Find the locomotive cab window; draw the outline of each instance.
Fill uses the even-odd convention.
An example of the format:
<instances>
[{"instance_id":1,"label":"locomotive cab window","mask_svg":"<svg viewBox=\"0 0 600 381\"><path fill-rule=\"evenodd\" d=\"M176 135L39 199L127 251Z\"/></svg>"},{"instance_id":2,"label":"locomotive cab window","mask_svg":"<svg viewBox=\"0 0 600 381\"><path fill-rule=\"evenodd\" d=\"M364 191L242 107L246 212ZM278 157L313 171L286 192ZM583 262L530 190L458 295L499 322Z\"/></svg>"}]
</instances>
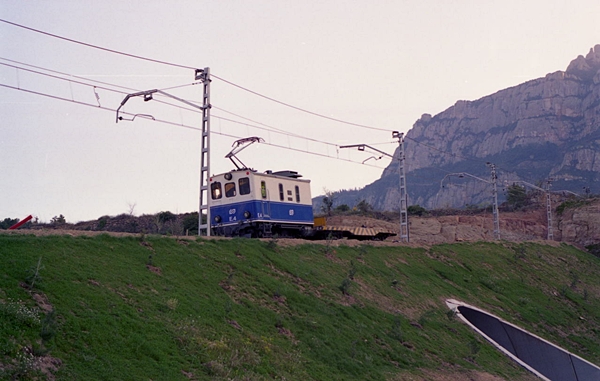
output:
<instances>
[{"instance_id":1,"label":"locomotive cab window","mask_svg":"<svg viewBox=\"0 0 600 381\"><path fill-rule=\"evenodd\" d=\"M296 202L300 203L300 193L299 186L295 186L295 190Z\"/></svg>"},{"instance_id":2,"label":"locomotive cab window","mask_svg":"<svg viewBox=\"0 0 600 381\"><path fill-rule=\"evenodd\" d=\"M279 189L280 201L284 201L284 191L283 184L280 183L279 185Z\"/></svg>"},{"instance_id":3,"label":"locomotive cab window","mask_svg":"<svg viewBox=\"0 0 600 381\"><path fill-rule=\"evenodd\" d=\"M292 196L292 192L291 190L287 190L287 197L288 195L287 199L288 201L292 201L293 200L291 196Z\"/></svg>"},{"instance_id":4,"label":"locomotive cab window","mask_svg":"<svg viewBox=\"0 0 600 381\"><path fill-rule=\"evenodd\" d=\"M213 182L211 185L211 195L213 200L220 199L222 198L221 182Z\"/></svg>"},{"instance_id":5,"label":"locomotive cab window","mask_svg":"<svg viewBox=\"0 0 600 381\"><path fill-rule=\"evenodd\" d=\"M239 188L240 195L244 195L249 194L251 190L250 187L250 181L248 177L243 177L238 180Z\"/></svg>"},{"instance_id":6,"label":"locomotive cab window","mask_svg":"<svg viewBox=\"0 0 600 381\"><path fill-rule=\"evenodd\" d=\"M233 182L228 182L230 183L226 183L224 187L225 189L225 194L227 198L236 196L236 190L235 183Z\"/></svg>"}]
</instances>

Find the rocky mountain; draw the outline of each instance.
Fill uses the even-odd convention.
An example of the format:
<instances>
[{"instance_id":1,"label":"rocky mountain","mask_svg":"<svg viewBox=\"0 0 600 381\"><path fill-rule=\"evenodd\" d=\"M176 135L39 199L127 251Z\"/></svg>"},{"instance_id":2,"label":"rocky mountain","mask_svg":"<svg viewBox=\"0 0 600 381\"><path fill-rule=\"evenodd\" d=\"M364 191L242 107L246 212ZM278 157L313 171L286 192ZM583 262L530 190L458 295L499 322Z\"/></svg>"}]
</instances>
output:
<instances>
[{"instance_id":1,"label":"rocky mountain","mask_svg":"<svg viewBox=\"0 0 600 381\"><path fill-rule=\"evenodd\" d=\"M551 178L553 190L566 190L577 193L600 193L600 45L595 45L586 56L579 56L570 63L565 71L558 71L473 101L460 101L437 115L423 114L405 136L405 165L409 205L418 204L428 209L445 207L492 204L491 167L485 163L495 163L498 180L498 197L502 201L505 185L521 181L540 186ZM385 170L380 179L360 190L338 193L336 204L345 203L351 206L363 198L377 210L393 210L398 208L398 162L394 160ZM455 173L465 172L472 176L459 177Z\"/></svg>"}]
</instances>

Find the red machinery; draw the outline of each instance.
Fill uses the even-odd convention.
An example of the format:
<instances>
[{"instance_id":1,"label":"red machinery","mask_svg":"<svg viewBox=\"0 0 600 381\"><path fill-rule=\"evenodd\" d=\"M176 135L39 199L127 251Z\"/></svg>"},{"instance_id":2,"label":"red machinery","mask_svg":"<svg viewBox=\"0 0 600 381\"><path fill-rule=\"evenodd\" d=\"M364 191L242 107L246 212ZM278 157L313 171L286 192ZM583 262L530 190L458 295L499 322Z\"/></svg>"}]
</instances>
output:
<instances>
[{"instance_id":1,"label":"red machinery","mask_svg":"<svg viewBox=\"0 0 600 381\"><path fill-rule=\"evenodd\" d=\"M8 230L13 230L17 229L29 221L33 218L31 214L24 219L20 221L8 228Z\"/></svg>"}]
</instances>

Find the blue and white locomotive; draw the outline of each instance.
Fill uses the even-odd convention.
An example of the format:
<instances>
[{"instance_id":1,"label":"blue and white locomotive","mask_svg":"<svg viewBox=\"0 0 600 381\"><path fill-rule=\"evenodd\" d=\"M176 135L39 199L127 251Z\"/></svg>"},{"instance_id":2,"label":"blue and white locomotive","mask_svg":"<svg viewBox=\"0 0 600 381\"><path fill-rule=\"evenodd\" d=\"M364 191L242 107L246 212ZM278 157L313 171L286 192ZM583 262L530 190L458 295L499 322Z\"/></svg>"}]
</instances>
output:
<instances>
[{"instance_id":1,"label":"blue and white locomotive","mask_svg":"<svg viewBox=\"0 0 600 381\"><path fill-rule=\"evenodd\" d=\"M287 171L259 173L249 169L238 169L220 175L212 176L209 180L211 203L210 211L212 232L216 235L229 236L268 237L272 235L287 236L303 236L302 232L313 227L313 214L310 187L310 180L300 179L301 175L293 171Z\"/></svg>"},{"instance_id":2,"label":"blue and white locomotive","mask_svg":"<svg viewBox=\"0 0 600 381\"><path fill-rule=\"evenodd\" d=\"M247 168L235 155L249 144L262 141L258 136L239 140L234 143L234 148L226 157L234 163L237 169L221 174L209 177L209 187L211 226L213 234L224 236L266 237L274 235L283 236L304 236L313 226L313 216L310 180L300 179L301 175L293 171L285 171L260 173L252 169ZM242 165L237 165L236 160Z\"/></svg>"},{"instance_id":3,"label":"blue and white locomotive","mask_svg":"<svg viewBox=\"0 0 600 381\"><path fill-rule=\"evenodd\" d=\"M328 226L325 217L313 218L312 200L309 180L301 179L301 175L294 171L287 170L275 172L269 171L260 173L245 166L235 155L250 144L263 141L258 136L237 140L231 152L225 156L233 162L237 169L210 177L208 183L210 203L210 227L213 235L232 237L236 236L247 237L293 237L314 239L337 238L366 239L384 239L397 234L383 229L362 227Z\"/></svg>"}]
</instances>

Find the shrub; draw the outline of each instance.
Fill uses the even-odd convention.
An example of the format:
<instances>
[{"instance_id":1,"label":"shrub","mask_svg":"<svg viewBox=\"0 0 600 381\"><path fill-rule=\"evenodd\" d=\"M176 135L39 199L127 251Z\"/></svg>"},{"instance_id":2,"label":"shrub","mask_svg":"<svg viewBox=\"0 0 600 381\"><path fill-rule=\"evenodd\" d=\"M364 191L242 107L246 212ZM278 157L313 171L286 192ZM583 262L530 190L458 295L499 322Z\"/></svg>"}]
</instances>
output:
<instances>
[{"instance_id":1,"label":"shrub","mask_svg":"<svg viewBox=\"0 0 600 381\"><path fill-rule=\"evenodd\" d=\"M373 209L372 205L370 205L367 201L363 199L356 205L357 210L361 213L364 214L366 214L372 211Z\"/></svg>"},{"instance_id":2,"label":"shrub","mask_svg":"<svg viewBox=\"0 0 600 381\"><path fill-rule=\"evenodd\" d=\"M342 204L335 207L334 211L340 213L348 212L350 209L350 207L346 204Z\"/></svg>"},{"instance_id":3,"label":"shrub","mask_svg":"<svg viewBox=\"0 0 600 381\"><path fill-rule=\"evenodd\" d=\"M588 252L597 257L600 257L600 244L593 244L585 247L588 251Z\"/></svg>"},{"instance_id":4,"label":"shrub","mask_svg":"<svg viewBox=\"0 0 600 381\"><path fill-rule=\"evenodd\" d=\"M176 215L168 211L166 211L158 213L157 217L159 222L164 223L171 221L176 219Z\"/></svg>"},{"instance_id":5,"label":"shrub","mask_svg":"<svg viewBox=\"0 0 600 381\"><path fill-rule=\"evenodd\" d=\"M427 213L427 210L419 205L412 205L407 208L407 213L408 215L417 216L422 216L422 215Z\"/></svg>"},{"instance_id":6,"label":"shrub","mask_svg":"<svg viewBox=\"0 0 600 381\"><path fill-rule=\"evenodd\" d=\"M98 219L97 227L97 230L103 230L106 226L109 218L108 216L104 216Z\"/></svg>"},{"instance_id":7,"label":"shrub","mask_svg":"<svg viewBox=\"0 0 600 381\"><path fill-rule=\"evenodd\" d=\"M17 219L5 218L4 220L0 221L0 229L6 230L7 229L13 225L19 222L19 221L18 217Z\"/></svg>"},{"instance_id":8,"label":"shrub","mask_svg":"<svg viewBox=\"0 0 600 381\"><path fill-rule=\"evenodd\" d=\"M342 283L339 287L340 291L345 295L348 295L349 289L352 283L350 279L347 276L342 282Z\"/></svg>"},{"instance_id":9,"label":"shrub","mask_svg":"<svg viewBox=\"0 0 600 381\"><path fill-rule=\"evenodd\" d=\"M65 224L66 222L66 218L61 214L57 217L58 216L54 216L51 220L51 224L55 224L53 225L60 224Z\"/></svg>"},{"instance_id":10,"label":"shrub","mask_svg":"<svg viewBox=\"0 0 600 381\"><path fill-rule=\"evenodd\" d=\"M556 212L558 215L562 215L566 209L571 208L575 208L587 205L591 202L588 200L579 199L575 199L573 200L568 200L562 203L556 207Z\"/></svg>"},{"instance_id":11,"label":"shrub","mask_svg":"<svg viewBox=\"0 0 600 381\"><path fill-rule=\"evenodd\" d=\"M190 235L197 235L198 233L198 220L199 222L198 213L196 212L188 214L184 217L183 222L183 231Z\"/></svg>"}]
</instances>

